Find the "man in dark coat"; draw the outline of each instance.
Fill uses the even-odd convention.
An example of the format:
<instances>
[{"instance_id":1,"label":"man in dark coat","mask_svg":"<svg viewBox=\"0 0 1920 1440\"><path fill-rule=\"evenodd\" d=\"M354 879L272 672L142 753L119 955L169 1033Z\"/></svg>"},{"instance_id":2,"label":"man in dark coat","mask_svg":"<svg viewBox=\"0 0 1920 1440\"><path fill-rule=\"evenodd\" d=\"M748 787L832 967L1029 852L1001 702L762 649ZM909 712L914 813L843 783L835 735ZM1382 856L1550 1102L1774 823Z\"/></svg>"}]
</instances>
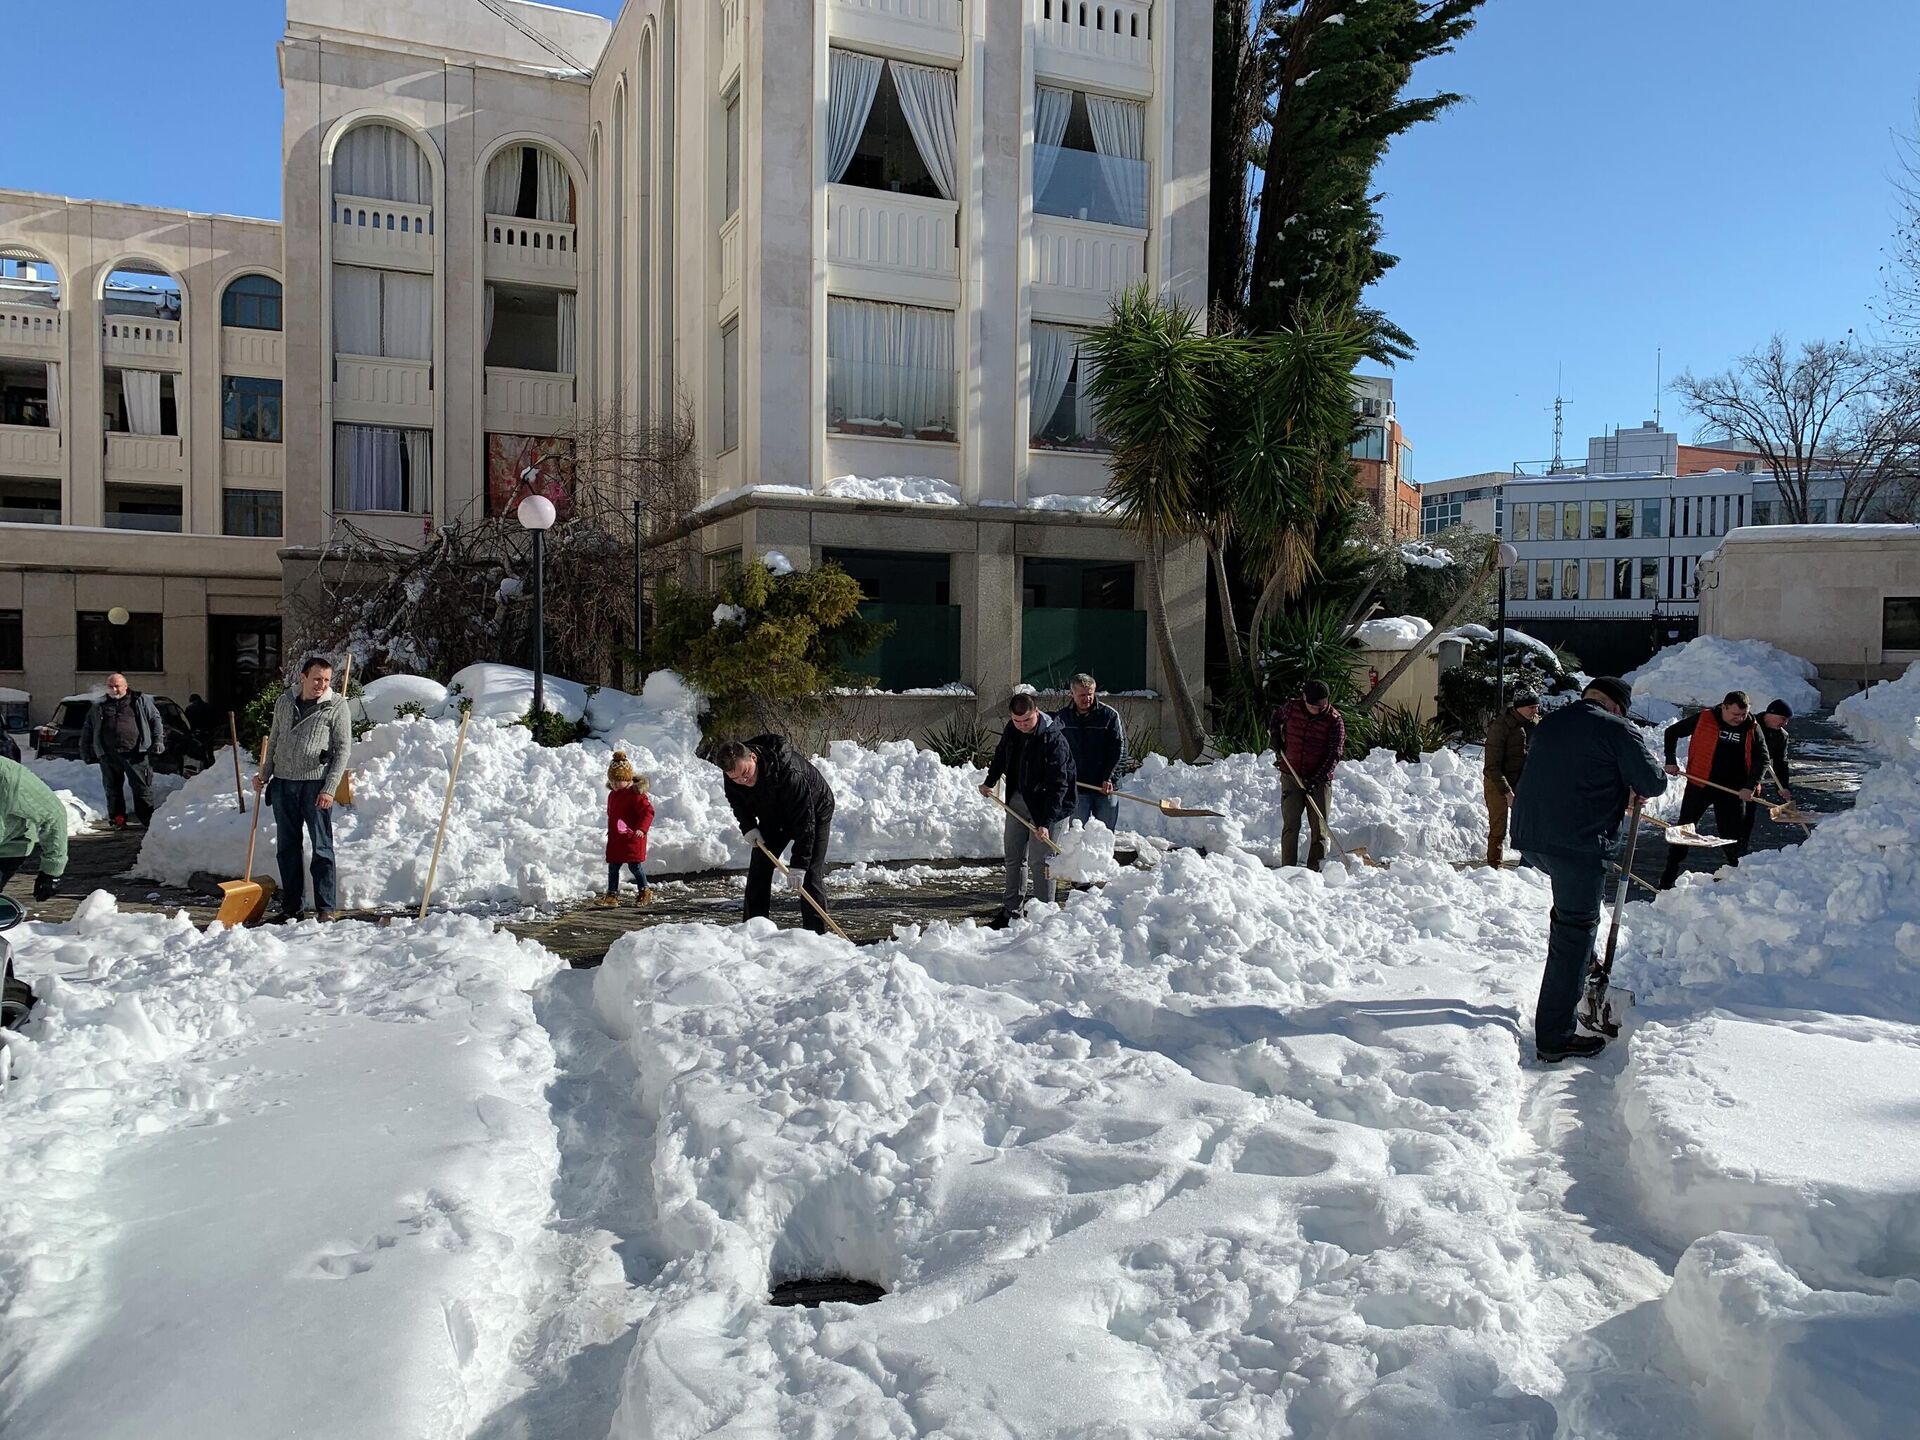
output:
<instances>
[{"instance_id":1,"label":"man in dark coat","mask_svg":"<svg viewBox=\"0 0 1920 1440\"><path fill-rule=\"evenodd\" d=\"M1512 799L1525 766L1531 737L1539 718L1539 699L1532 692L1522 691L1515 696L1512 704L1490 720L1484 747L1483 790L1489 815L1488 866L1498 869L1503 865Z\"/></svg>"},{"instance_id":2,"label":"man in dark coat","mask_svg":"<svg viewBox=\"0 0 1920 1440\"><path fill-rule=\"evenodd\" d=\"M1078 780L1073 753L1061 723L1043 712L1032 695L1024 692L1011 696L1007 721L980 792L991 796L999 779L1006 778L1006 804L1014 812L1006 817L1003 831L1005 878L1002 909L995 925L1007 924L1019 912L1030 894L1051 904L1056 895L1046 840L1072 816Z\"/></svg>"},{"instance_id":3,"label":"man in dark coat","mask_svg":"<svg viewBox=\"0 0 1920 1440\"><path fill-rule=\"evenodd\" d=\"M1682 738L1689 738L1690 746L1684 773L1690 778L1678 815L1678 824L1692 824L1712 809L1719 835L1736 841L1727 856L1727 863L1738 867L1751 826L1747 817L1754 790L1767 767L1770 752L1744 692L1732 691L1718 705L1676 721L1664 733L1667 775L1682 775L1676 752ZM1662 889L1672 888L1693 847L1669 845L1660 884ZM1703 780L1726 789L1716 789L1695 782Z\"/></svg>"},{"instance_id":4,"label":"man in dark coat","mask_svg":"<svg viewBox=\"0 0 1920 1440\"><path fill-rule=\"evenodd\" d=\"M149 825L152 814L153 758L165 752L165 727L152 697L130 689L126 677L116 672L107 678L104 695L92 704L82 724L81 760L98 765L111 824L117 829L127 826L127 808L122 795L130 788L135 816L142 827Z\"/></svg>"},{"instance_id":5,"label":"man in dark coat","mask_svg":"<svg viewBox=\"0 0 1920 1440\"><path fill-rule=\"evenodd\" d=\"M1786 702L1776 698L1759 714L1760 736L1767 750L1767 768L1771 773L1783 803L1791 805L1789 758L1790 735L1787 727L1792 717L1792 711ZM1759 809L1758 802L1747 806L1743 848L1750 848L1751 837Z\"/></svg>"},{"instance_id":6,"label":"man in dark coat","mask_svg":"<svg viewBox=\"0 0 1920 1440\"><path fill-rule=\"evenodd\" d=\"M1329 688L1319 680L1308 680L1299 694L1275 710L1270 721L1270 738L1282 771L1282 821L1281 858L1283 867L1298 864L1298 830L1303 814L1309 814L1311 833L1308 867L1318 871L1325 860L1332 777L1347 748L1344 718L1331 701Z\"/></svg>"},{"instance_id":7,"label":"man in dark coat","mask_svg":"<svg viewBox=\"0 0 1920 1440\"><path fill-rule=\"evenodd\" d=\"M1591 964L1604 892L1604 856L1632 795L1659 796L1666 786L1661 767L1637 729L1625 716L1633 698L1630 686L1613 676L1591 680L1580 700L1543 719L1535 731L1513 809L1513 839L1525 863L1548 874L1553 898L1546 964L1536 1007L1535 1038L1538 1058L1546 1063L1599 1053L1605 1039L1575 1034L1576 1011Z\"/></svg>"},{"instance_id":8,"label":"man in dark coat","mask_svg":"<svg viewBox=\"0 0 1920 1440\"><path fill-rule=\"evenodd\" d=\"M792 844L786 876L790 887L811 897L819 910L801 901L804 928L825 934L826 891L824 886L835 800L828 782L807 757L793 750L781 736L764 734L743 742L727 741L715 752L715 761L725 777L724 793L751 849L744 907L744 920L769 915L774 864L763 850L777 856Z\"/></svg>"},{"instance_id":9,"label":"man in dark coat","mask_svg":"<svg viewBox=\"0 0 1920 1440\"><path fill-rule=\"evenodd\" d=\"M1097 684L1092 674L1080 673L1071 679L1071 702L1053 716L1063 728L1074 759L1077 778L1075 806L1071 818L1083 822L1097 818L1111 829L1118 825L1118 802L1113 797L1114 782L1126 752L1124 722L1115 708L1097 699ZM1079 789L1081 784L1095 786L1097 790Z\"/></svg>"}]
</instances>

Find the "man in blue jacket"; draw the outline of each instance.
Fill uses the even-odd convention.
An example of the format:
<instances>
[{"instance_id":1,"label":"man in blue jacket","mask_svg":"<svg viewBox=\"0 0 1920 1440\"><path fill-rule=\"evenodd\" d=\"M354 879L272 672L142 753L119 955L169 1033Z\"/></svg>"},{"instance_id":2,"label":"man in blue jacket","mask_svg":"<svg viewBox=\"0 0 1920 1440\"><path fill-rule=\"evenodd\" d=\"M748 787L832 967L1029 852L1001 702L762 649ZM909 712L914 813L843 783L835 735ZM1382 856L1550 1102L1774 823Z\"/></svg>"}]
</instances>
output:
<instances>
[{"instance_id":1,"label":"man in blue jacket","mask_svg":"<svg viewBox=\"0 0 1920 1440\"><path fill-rule=\"evenodd\" d=\"M1021 909L1028 895L1027 874L1031 872L1031 895L1051 903L1055 894L1046 839L1071 816L1076 792L1076 765L1062 725L1041 710L1032 694L1023 692L1011 696L1008 718L980 793L992 796L997 781L1006 778L1006 803L1014 813L1007 816L1003 830L1005 881L1003 906L995 926L1007 924Z\"/></svg>"},{"instance_id":2,"label":"man in blue jacket","mask_svg":"<svg viewBox=\"0 0 1920 1440\"><path fill-rule=\"evenodd\" d=\"M1525 863L1548 874L1553 897L1547 958L1536 1008L1535 1036L1538 1058L1546 1063L1597 1054L1605 1044L1603 1037L1575 1034L1576 1011L1590 967L1603 899L1605 852L1633 795L1659 797L1667 785L1663 769L1638 729L1625 716L1633 698L1630 686L1615 677L1592 679L1579 701L1541 720L1534 734L1514 803L1512 838Z\"/></svg>"},{"instance_id":3,"label":"man in blue jacket","mask_svg":"<svg viewBox=\"0 0 1920 1440\"><path fill-rule=\"evenodd\" d=\"M1075 763L1077 778L1075 805L1071 818L1083 823L1095 817L1111 829L1117 827L1118 803L1113 797L1114 784L1126 749L1124 722L1115 708L1098 700L1095 677L1083 672L1071 678L1071 701L1053 717L1062 726ZM1080 789L1078 785L1095 785L1099 790Z\"/></svg>"}]
</instances>

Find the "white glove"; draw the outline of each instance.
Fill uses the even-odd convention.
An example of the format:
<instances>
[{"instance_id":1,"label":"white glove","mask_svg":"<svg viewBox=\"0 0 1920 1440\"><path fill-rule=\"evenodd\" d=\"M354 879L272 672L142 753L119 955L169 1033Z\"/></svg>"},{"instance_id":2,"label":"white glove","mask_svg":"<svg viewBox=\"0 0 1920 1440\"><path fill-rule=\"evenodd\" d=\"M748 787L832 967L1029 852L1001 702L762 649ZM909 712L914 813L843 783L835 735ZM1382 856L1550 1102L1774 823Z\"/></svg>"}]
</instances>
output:
<instances>
[{"instance_id":1,"label":"white glove","mask_svg":"<svg viewBox=\"0 0 1920 1440\"><path fill-rule=\"evenodd\" d=\"M760 829L756 827L744 832L744 839L751 850L764 845L764 838Z\"/></svg>"},{"instance_id":2,"label":"white glove","mask_svg":"<svg viewBox=\"0 0 1920 1440\"><path fill-rule=\"evenodd\" d=\"M805 872L796 868L789 868L786 872L787 883L791 889L797 892L804 888Z\"/></svg>"}]
</instances>

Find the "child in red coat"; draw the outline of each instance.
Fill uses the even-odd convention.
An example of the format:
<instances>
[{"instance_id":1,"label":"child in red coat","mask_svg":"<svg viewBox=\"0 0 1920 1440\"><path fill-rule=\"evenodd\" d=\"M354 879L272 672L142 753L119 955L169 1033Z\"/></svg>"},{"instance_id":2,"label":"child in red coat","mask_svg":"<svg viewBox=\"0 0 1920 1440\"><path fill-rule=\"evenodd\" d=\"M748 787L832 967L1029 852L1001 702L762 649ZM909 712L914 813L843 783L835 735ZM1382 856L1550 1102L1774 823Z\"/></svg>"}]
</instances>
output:
<instances>
[{"instance_id":1,"label":"child in red coat","mask_svg":"<svg viewBox=\"0 0 1920 1440\"><path fill-rule=\"evenodd\" d=\"M608 769L607 834L605 857L608 867L607 887L598 904L617 905L620 869L624 863L638 886L637 904L650 903L650 891L643 866L646 856L648 833L654 817L654 808L647 794L649 782L645 776L636 776L627 754L616 750Z\"/></svg>"}]
</instances>

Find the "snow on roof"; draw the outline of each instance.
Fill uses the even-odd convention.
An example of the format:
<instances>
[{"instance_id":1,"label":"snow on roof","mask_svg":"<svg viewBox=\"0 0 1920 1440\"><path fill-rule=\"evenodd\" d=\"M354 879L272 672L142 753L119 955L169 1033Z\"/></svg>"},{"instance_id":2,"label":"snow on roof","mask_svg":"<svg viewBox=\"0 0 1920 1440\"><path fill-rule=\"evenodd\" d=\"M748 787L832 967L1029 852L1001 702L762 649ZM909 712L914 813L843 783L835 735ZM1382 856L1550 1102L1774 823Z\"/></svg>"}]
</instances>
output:
<instances>
[{"instance_id":1,"label":"snow on roof","mask_svg":"<svg viewBox=\"0 0 1920 1440\"><path fill-rule=\"evenodd\" d=\"M1739 527L1723 536L1722 544L1762 543L1779 540L1815 541L1920 539L1920 525L1906 524L1795 524Z\"/></svg>"},{"instance_id":2,"label":"snow on roof","mask_svg":"<svg viewBox=\"0 0 1920 1440\"><path fill-rule=\"evenodd\" d=\"M1361 625L1355 633L1355 639L1362 649L1376 651L1405 651L1415 648L1432 633L1432 624L1420 616L1378 617Z\"/></svg>"}]
</instances>

